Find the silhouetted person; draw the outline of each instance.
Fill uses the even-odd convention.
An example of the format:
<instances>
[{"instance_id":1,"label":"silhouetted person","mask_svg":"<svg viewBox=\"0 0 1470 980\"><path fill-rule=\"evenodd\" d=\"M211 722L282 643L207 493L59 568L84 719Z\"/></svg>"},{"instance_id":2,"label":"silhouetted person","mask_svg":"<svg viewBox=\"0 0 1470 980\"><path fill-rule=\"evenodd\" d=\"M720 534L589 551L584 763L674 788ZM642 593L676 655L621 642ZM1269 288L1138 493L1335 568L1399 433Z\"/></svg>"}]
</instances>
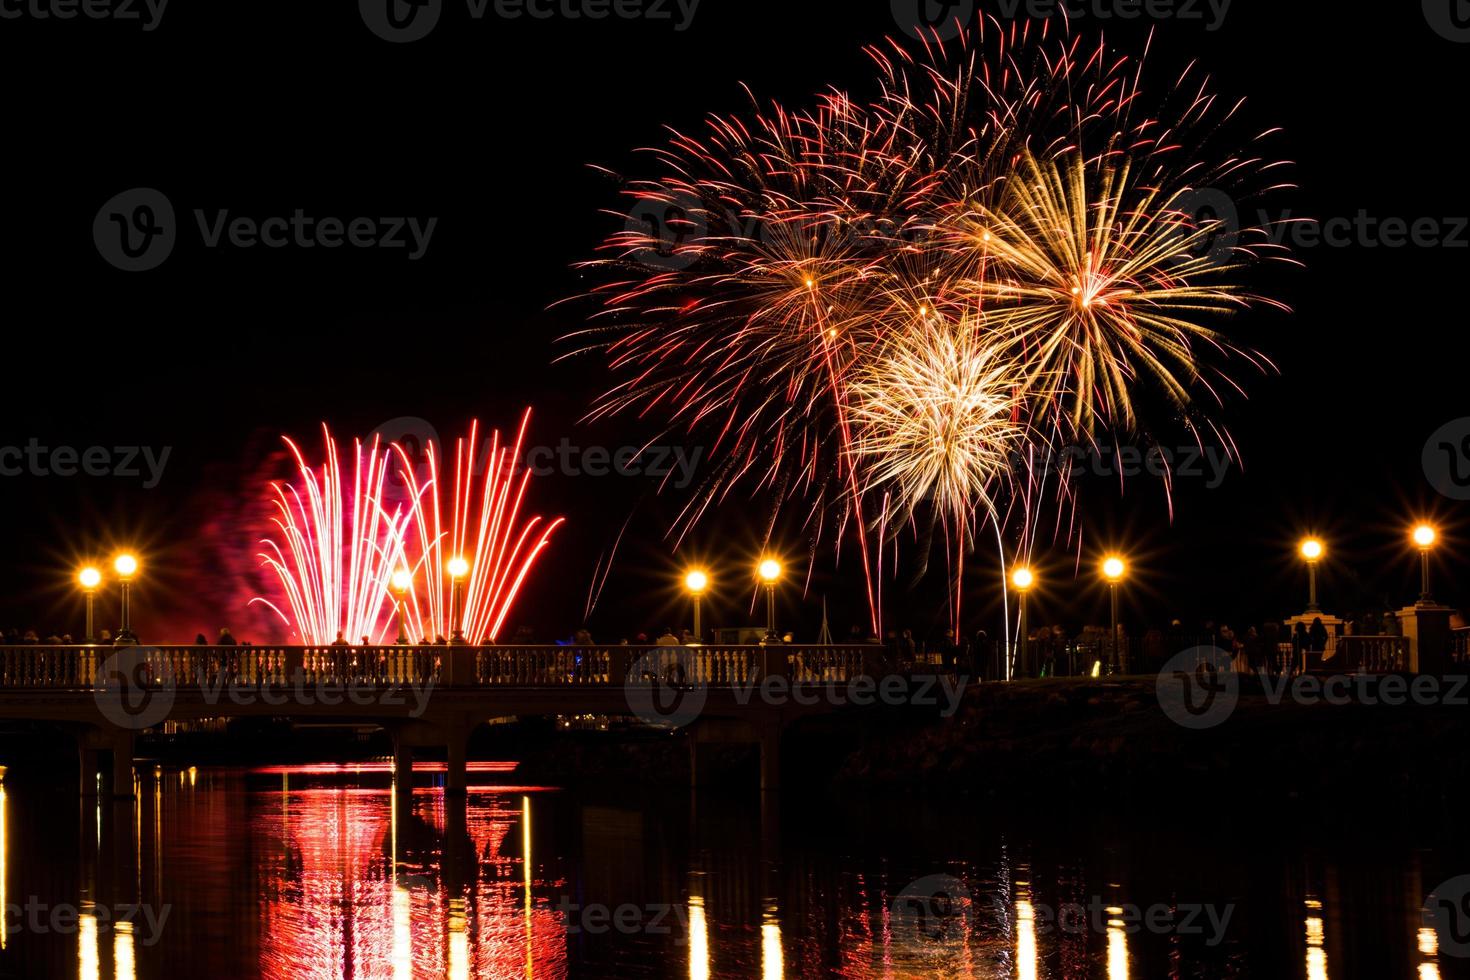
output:
<instances>
[{"instance_id":1,"label":"silhouetted person","mask_svg":"<svg viewBox=\"0 0 1470 980\"><path fill-rule=\"evenodd\" d=\"M239 644L229 628L230 627L223 627L219 632L217 643L220 646L235 646Z\"/></svg>"},{"instance_id":2,"label":"silhouetted person","mask_svg":"<svg viewBox=\"0 0 1470 980\"><path fill-rule=\"evenodd\" d=\"M201 632L196 635L194 643L197 645L208 645L208 641L205 635Z\"/></svg>"},{"instance_id":3,"label":"silhouetted person","mask_svg":"<svg viewBox=\"0 0 1470 980\"><path fill-rule=\"evenodd\" d=\"M1326 651L1329 640L1329 634L1321 618L1319 617L1314 619L1309 632L1310 650L1315 653L1320 654Z\"/></svg>"},{"instance_id":4,"label":"silhouetted person","mask_svg":"<svg viewBox=\"0 0 1470 980\"><path fill-rule=\"evenodd\" d=\"M345 647L349 645L346 639L343 631L338 631L334 640L331 645L334 647Z\"/></svg>"}]
</instances>

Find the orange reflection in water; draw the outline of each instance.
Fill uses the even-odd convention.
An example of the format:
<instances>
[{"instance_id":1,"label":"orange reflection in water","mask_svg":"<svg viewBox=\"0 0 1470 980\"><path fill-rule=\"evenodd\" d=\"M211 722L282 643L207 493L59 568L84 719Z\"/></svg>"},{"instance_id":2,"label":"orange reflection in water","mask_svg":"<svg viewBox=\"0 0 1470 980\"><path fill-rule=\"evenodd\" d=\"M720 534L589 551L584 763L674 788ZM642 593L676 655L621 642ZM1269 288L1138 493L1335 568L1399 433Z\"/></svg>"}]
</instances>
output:
<instances>
[{"instance_id":1,"label":"orange reflection in water","mask_svg":"<svg viewBox=\"0 0 1470 980\"><path fill-rule=\"evenodd\" d=\"M409 806L395 799L391 790L307 785L273 795L253 817L256 840L276 839L278 845L255 855L254 870L261 907L259 969L262 978L291 978L394 977L565 976L567 952L563 923L548 902L531 900L539 885L531 845L531 797L498 791L471 791L462 822L447 810L439 790L419 790ZM320 768L280 770L285 775L326 775Z\"/></svg>"}]
</instances>

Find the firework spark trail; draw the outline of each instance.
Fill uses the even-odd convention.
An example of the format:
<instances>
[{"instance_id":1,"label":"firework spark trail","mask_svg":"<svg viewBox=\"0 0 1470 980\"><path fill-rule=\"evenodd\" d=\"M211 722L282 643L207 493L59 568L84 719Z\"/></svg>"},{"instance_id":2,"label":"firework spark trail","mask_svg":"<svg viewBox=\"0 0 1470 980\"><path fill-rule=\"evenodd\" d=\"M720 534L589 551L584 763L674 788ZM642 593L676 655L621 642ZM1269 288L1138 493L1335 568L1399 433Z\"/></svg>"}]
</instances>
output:
<instances>
[{"instance_id":1,"label":"firework spark trail","mask_svg":"<svg viewBox=\"0 0 1470 980\"><path fill-rule=\"evenodd\" d=\"M459 612L465 636L472 642L495 642L528 574L564 518L523 517L521 513L532 472L520 466L531 414L529 409L523 414L513 446L502 445L499 431L492 432L484 458L477 458L476 449L480 445L478 422L472 423L468 437L456 441L453 494L443 495L438 456L432 443L427 448L428 478L420 484L408 450L395 443L404 480L415 546L406 557L415 582L406 607L412 630L426 637L449 637L456 631L451 615L453 583L446 570L451 559L464 559L470 570L463 588L463 610ZM443 524L444 507L450 510L449 527Z\"/></svg>"},{"instance_id":2,"label":"firework spark trail","mask_svg":"<svg viewBox=\"0 0 1470 980\"><path fill-rule=\"evenodd\" d=\"M664 175L626 186L635 213L677 206L660 228L629 227L606 240L601 258L584 265L605 279L591 294L602 305L576 343L602 351L620 380L590 411L592 418L621 413L665 416L671 428L713 430L715 470L687 502L672 533L679 539L738 484L810 504L805 527L856 533L875 625L880 623L882 548L922 508L931 508L963 549L983 524L1018 520L1019 553L1030 556L1051 477L1059 503L1076 501L1051 462L1055 448L1133 431L1155 391L1192 431L1221 431L1194 407L1198 393L1215 405L1239 386L1213 362L1242 356L1258 369L1271 365L1224 335L1218 321L1266 301L1242 290L1239 271L1274 248L1269 229L1191 213L1200 197L1229 190L1231 203L1287 186L1266 185L1277 165L1255 152L1218 154L1211 147L1241 106L1220 104L1193 64L1175 81L1154 113L1144 111L1144 65L1055 24L1002 23L983 19L952 43L928 42L915 51L893 41L867 48L879 75L880 95L866 103L833 89L803 113L780 108L712 119L699 137L676 132L654 153ZM895 400L916 369L954 358L953 338L914 324L971 322L966 363L991 365L984 380L1004 401L956 399L949 389ZM1008 423L1027 447L1014 457L1044 469L1001 477L992 438ZM948 452L936 453L919 438L945 417L956 427ZM831 523L815 512L831 505L846 515Z\"/></svg>"},{"instance_id":3,"label":"firework spark trail","mask_svg":"<svg viewBox=\"0 0 1470 980\"><path fill-rule=\"evenodd\" d=\"M308 644L328 644L340 636L355 642L365 635L380 642L385 631L390 577L402 558L408 516L401 508L389 513L382 505L384 484L388 469L388 453L375 440L368 450L357 440L351 488L346 487L335 441L325 425L322 429L326 460L319 473L309 466L299 446L289 439L284 439L296 462L300 486L272 483L277 514L272 520L283 538L284 547L271 539L262 540L261 561L276 573L284 592L289 616L276 603L256 599L274 610Z\"/></svg>"},{"instance_id":4,"label":"firework spark trail","mask_svg":"<svg viewBox=\"0 0 1470 980\"><path fill-rule=\"evenodd\" d=\"M345 481L334 439L323 425L326 460L319 471L311 469L298 445L286 438L296 463L300 485L272 483L282 544L267 538L259 558L277 575L286 600L281 605L263 598L252 600L270 607L308 644L328 644L340 636L355 644L363 635L379 643L395 625L392 576L400 568L413 573L404 609L413 638L451 637L454 631L448 562L461 557L469 565L460 620L470 642L495 642L536 560L564 520L522 515L532 472L520 465L530 418L527 409L512 445L502 445L498 431L491 435L484 458L476 458L480 426L473 422L468 437L457 442L453 488L446 488L440 478L437 446L427 445L427 478L421 481L409 451L396 442L390 450L356 443L356 463L350 487ZM385 482L396 457L404 489L399 501Z\"/></svg>"}]
</instances>

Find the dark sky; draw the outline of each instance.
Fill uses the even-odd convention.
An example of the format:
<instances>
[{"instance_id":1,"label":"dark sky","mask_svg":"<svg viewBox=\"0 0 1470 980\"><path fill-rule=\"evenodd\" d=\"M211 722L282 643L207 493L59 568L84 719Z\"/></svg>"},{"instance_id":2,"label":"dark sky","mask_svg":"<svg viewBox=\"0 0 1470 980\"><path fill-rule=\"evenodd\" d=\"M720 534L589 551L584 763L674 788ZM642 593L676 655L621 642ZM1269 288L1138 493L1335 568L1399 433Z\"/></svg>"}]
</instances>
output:
<instances>
[{"instance_id":1,"label":"dark sky","mask_svg":"<svg viewBox=\"0 0 1470 980\"><path fill-rule=\"evenodd\" d=\"M266 475L289 476L272 454L284 432L316 449L319 422L348 437L400 417L424 417L448 437L472 417L511 426L522 406L534 404L537 442L616 447L642 443L658 430L634 420L581 428L575 422L607 378L598 362L553 366L556 337L579 325L581 308L550 305L585 286L569 268L618 225L597 211L620 206L615 184L588 164L638 173L633 148L658 142L664 124L695 130L706 112L742 109L741 84L795 107L829 83L870 95L872 76L860 47L898 30L888 1L701 0L686 30L672 2L669 19L470 18L464 0L450 0L427 38L393 45L371 33L354 2L169 4L152 31L135 20L37 18L50 0L4 0L0 52L6 102L5 339L0 446L169 448L161 478L0 476L6 561L0 571L0 624L77 630L80 610L70 578L77 558L132 541L149 561L140 596L143 627L183 633L254 622L235 606ZM1251 314L1231 327L1277 361L1280 376L1247 378L1250 396L1223 413L1247 462L1217 487L1179 479L1172 526L1157 483L1088 484L1086 562L1076 582L1068 551L1051 552L1044 617L1081 622L1102 609L1091 565L1094 549L1118 541L1139 566L1129 605L1136 619L1215 617L1241 622L1295 612L1305 585L1291 545L1310 526L1330 539L1323 591L1342 610L1411 600L1416 589L1405 523L1432 512L1451 537L1442 553L1439 592L1460 599L1454 532L1461 508L1429 484L1420 457L1430 433L1465 414L1462 297L1470 233L1458 228L1459 247L1313 247L1297 250L1306 270L1253 272L1252 285L1293 305L1293 315ZM1108 40L1137 53L1154 27L1151 75L1158 84L1198 57L1228 97L1245 97L1252 128L1285 127L1275 147L1302 188L1270 204L1312 218L1436 219L1446 237L1468 213L1460 103L1470 46L1441 37L1415 2L1360 8L1235 0L1216 31L1205 17L1103 22ZM536 500L569 519L518 615L548 637L580 621L596 563L631 513L634 517L591 625L601 637L662 625L672 612L674 558L660 535L682 498L647 478L547 478ZM204 248L192 211L266 218L302 210L313 217L438 218L425 255L411 262L403 249ZM93 240L93 219L112 196L142 186L162 191L180 218L175 249L153 270L124 273L104 260ZM749 520L762 506L738 501L690 542L692 550L734 569L758 544ZM929 631L943 620L933 582L905 598L905 581L890 586L889 619ZM855 566L816 560L839 630L855 619ZM976 573L966 602L983 624L991 581ZM741 620L745 591L729 587L713 618Z\"/></svg>"}]
</instances>

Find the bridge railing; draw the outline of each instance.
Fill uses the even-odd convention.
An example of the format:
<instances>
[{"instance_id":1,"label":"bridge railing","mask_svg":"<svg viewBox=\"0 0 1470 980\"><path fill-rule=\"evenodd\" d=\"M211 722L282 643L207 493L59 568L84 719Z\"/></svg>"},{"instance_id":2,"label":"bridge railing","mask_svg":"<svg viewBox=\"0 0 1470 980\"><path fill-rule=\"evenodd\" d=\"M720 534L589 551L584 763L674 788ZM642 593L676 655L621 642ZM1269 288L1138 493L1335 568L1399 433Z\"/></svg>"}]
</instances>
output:
<instances>
[{"instance_id":1,"label":"bridge railing","mask_svg":"<svg viewBox=\"0 0 1470 980\"><path fill-rule=\"evenodd\" d=\"M33 645L0 646L0 689L91 689L105 685L122 662L135 682L194 687L285 685L295 683L376 686L439 684L458 687L549 687L582 686L620 687L629 681L671 680L692 685L741 686L777 675L799 684L841 682L882 672L881 647L867 645L679 646L447 646L443 645L327 646L240 646L174 645L119 647L95 645L57 646Z\"/></svg>"},{"instance_id":2,"label":"bridge railing","mask_svg":"<svg viewBox=\"0 0 1470 980\"><path fill-rule=\"evenodd\" d=\"M1345 635L1336 638L1335 663L1340 664L1342 669L1357 673L1390 673L1407 671L1409 662L1409 641L1407 637L1391 635Z\"/></svg>"}]
</instances>

